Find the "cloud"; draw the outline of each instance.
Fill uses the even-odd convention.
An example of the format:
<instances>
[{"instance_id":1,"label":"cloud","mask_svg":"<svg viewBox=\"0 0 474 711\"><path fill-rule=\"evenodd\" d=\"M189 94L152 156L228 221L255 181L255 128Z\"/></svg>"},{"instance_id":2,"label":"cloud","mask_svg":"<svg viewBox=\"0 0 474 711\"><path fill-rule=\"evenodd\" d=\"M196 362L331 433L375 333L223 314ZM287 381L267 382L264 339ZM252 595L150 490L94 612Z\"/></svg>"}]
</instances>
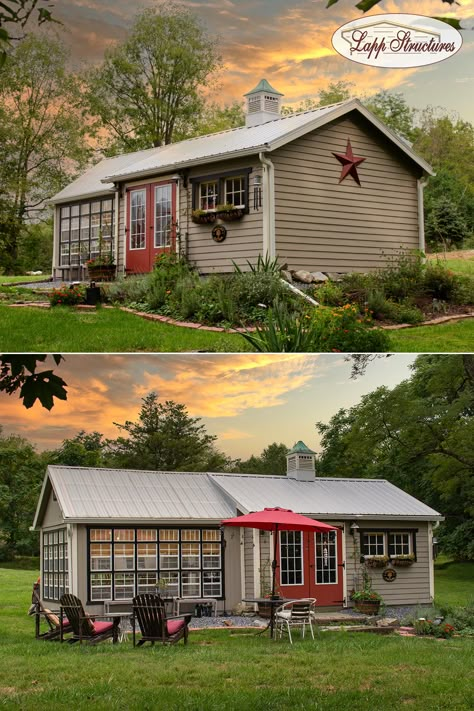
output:
<instances>
[{"instance_id":1,"label":"cloud","mask_svg":"<svg viewBox=\"0 0 474 711\"><path fill-rule=\"evenodd\" d=\"M234 440L253 439L256 435L249 433L236 429L230 429L223 432L220 432L218 436L220 440Z\"/></svg>"}]
</instances>

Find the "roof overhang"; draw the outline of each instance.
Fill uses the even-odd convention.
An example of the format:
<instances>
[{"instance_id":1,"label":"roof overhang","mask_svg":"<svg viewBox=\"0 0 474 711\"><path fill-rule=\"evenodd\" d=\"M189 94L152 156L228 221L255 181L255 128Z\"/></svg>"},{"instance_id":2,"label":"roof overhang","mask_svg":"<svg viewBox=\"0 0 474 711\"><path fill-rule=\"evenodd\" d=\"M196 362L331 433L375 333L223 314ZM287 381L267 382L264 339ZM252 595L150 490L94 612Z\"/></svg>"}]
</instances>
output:
<instances>
[{"instance_id":1,"label":"roof overhang","mask_svg":"<svg viewBox=\"0 0 474 711\"><path fill-rule=\"evenodd\" d=\"M56 497L59 507L64 518L63 510L58 496L48 471L47 471L44 478L32 526L30 528L31 531L39 531L41 528L43 519L48 505L51 492L53 492Z\"/></svg>"},{"instance_id":2,"label":"roof overhang","mask_svg":"<svg viewBox=\"0 0 474 711\"><path fill-rule=\"evenodd\" d=\"M106 196L117 191L117 188L114 186L107 188L104 183L104 188L101 190L82 194L79 196L72 196L56 199L51 199L45 202L46 205L55 205L68 204L79 200L83 200L92 199L98 197ZM109 184L113 181L107 180L105 181L100 181Z\"/></svg>"}]
</instances>

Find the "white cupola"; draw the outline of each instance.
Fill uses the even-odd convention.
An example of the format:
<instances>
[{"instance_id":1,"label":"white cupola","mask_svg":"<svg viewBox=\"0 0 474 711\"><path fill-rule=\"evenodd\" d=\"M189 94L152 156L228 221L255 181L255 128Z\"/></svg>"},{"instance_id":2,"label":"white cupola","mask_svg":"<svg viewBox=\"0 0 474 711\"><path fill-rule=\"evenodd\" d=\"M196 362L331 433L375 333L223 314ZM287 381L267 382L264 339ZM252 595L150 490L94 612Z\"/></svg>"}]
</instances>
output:
<instances>
[{"instance_id":1,"label":"white cupola","mask_svg":"<svg viewBox=\"0 0 474 711\"><path fill-rule=\"evenodd\" d=\"M273 89L266 79L262 79L254 89L244 95L247 99L246 114L246 126L251 127L259 125L280 117L281 101L283 94Z\"/></svg>"},{"instance_id":2,"label":"white cupola","mask_svg":"<svg viewBox=\"0 0 474 711\"><path fill-rule=\"evenodd\" d=\"M291 450L287 453L287 477L299 481L315 481L315 452L309 449L302 441L298 441Z\"/></svg>"}]
</instances>

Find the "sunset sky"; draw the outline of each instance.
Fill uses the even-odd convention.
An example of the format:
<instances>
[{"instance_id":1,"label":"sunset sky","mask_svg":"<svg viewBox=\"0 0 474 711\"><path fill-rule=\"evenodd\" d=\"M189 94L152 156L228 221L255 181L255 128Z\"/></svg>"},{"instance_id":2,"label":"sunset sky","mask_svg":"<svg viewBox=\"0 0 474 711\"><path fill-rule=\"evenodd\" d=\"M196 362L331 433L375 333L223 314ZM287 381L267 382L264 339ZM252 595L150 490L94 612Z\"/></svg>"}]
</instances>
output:
<instances>
[{"instance_id":1,"label":"sunset sky","mask_svg":"<svg viewBox=\"0 0 474 711\"><path fill-rule=\"evenodd\" d=\"M151 391L156 391L161 399L184 403L192 416L201 418L209 433L218 436L217 447L232 457L248 458L251 454L259 454L265 446L275 441L291 446L300 438L315 450L319 450L319 440L315 427L317 421L327 422L341 407L349 407L359 402L362 395L382 385L392 387L410 374L409 365L416 357L411 354L401 354L375 361L368 366L366 375L356 380L350 380L351 365L338 355L289 355L244 354L182 355L68 355L56 371L68 384L68 402L59 401L49 413L37 403L30 411L25 409L16 395L10 396L0 392L0 422L7 434L14 433L26 437L41 449L57 448L64 438L73 436L82 429L89 432L98 431L109 437L117 437L119 433L113 423L137 419L142 397ZM41 370L55 366L52 361L41 366Z\"/></svg>"},{"instance_id":2,"label":"sunset sky","mask_svg":"<svg viewBox=\"0 0 474 711\"><path fill-rule=\"evenodd\" d=\"M412 106L421 108L429 104L440 105L459 112L463 118L474 121L474 103L471 98L474 87L473 57L474 53L473 31L463 31L464 45L456 56L438 64L416 69L385 69L362 66L341 57L331 48L332 33L342 24L362 16L355 6L357 0L341 0L333 7L326 9L326 0L184 0L183 4L192 10L215 37L225 63L218 92L213 98L221 103L239 99L263 77L285 94L284 103L294 104L305 98L314 96L331 81L344 80L354 82L358 92L371 94L381 89L401 91ZM160 0L143 0L137 3L126 0L69 0L56 3L56 14L64 23L62 34L70 45L73 58L78 65L100 62L106 47L124 38L138 9L159 4ZM474 14L474 0L461 0L452 7L440 0L420 0L416 4L411 0L384 0L365 16L389 12L414 12L429 16L455 16L459 18L472 18Z\"/></svg>"}]
</instances>

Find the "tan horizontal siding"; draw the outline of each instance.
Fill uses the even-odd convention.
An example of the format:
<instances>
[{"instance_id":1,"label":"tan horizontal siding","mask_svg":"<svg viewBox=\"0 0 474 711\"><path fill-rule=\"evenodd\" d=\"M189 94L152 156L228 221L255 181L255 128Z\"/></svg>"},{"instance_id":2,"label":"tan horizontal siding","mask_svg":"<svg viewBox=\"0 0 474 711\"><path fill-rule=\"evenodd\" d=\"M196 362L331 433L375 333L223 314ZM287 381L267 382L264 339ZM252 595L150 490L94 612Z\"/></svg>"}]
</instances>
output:
<instances>
[{"instance_id":1,"label":"tan horizontal siding","mask_svg":"<svg viewBox=\"0 0 474 711\"><path fill-rule=\"evenodd\" d=\"M125 197L120 197L120 192L115 195L119 202L119 213L118 246L117 265L119 274L123 273L125 264L125 225Z\"/></svg>"},{"instance_id":2,"label":"tan horizontal siding","mask_svg":"<svg viewBox=\"0 0 474 711\"><path fill-rule=\"evenodd\" d=\"M247 597L254 597L256 593L254 582L254 554L253 531L252 529L244 528L244 551L245 585L245 593Z\"/></svg>"},{"instance_id":3,"label":"tan horizontal siding","mask_svg":"<svg viewBox=\"0 0 474 711\"><path fill-rule=\"evenodd\" d=\"M347 117L298 139L274 152L272 158L275 168L276 232L276 252L291 268L318 269L343 272L372 270L382 266L390 256L402 249L417 249L419 244L418 222L417 171L396 147L367 126L363 120ZM339 184L342 167L332 153L345 153L348 137L355 155L367 158L358 168L361 187L349 176Z\"/></svg>"},{"instance_id":4,"label":"tan horizontal siding","mask_svg":"<svg viewBox=\"0 0 474 711\"><path fill-rule=\"evenodd\" d=\"M180 198L180 230L185 236L186 252L189 259L202 274L217 272L232 272L234 268L232 262L234 261L242 267L246 267L247 260L254 263L263 250L262 221L262 208L256 209L254 205L254 185L255 175L261 175L261 167L258 163L241 160L236 160L194 168L190 173L190 178L199 176L221 174L230 171L252 167L252 171L249 176L249 213L244 215L240 221L223 223L227 230L227 236L225 241L221 243L214 242L211 234L213 225L200 225L193 223L191 219L192 207L192 186L190 181L187 190L181 187Z\"/></svg>"}]
</instances>

